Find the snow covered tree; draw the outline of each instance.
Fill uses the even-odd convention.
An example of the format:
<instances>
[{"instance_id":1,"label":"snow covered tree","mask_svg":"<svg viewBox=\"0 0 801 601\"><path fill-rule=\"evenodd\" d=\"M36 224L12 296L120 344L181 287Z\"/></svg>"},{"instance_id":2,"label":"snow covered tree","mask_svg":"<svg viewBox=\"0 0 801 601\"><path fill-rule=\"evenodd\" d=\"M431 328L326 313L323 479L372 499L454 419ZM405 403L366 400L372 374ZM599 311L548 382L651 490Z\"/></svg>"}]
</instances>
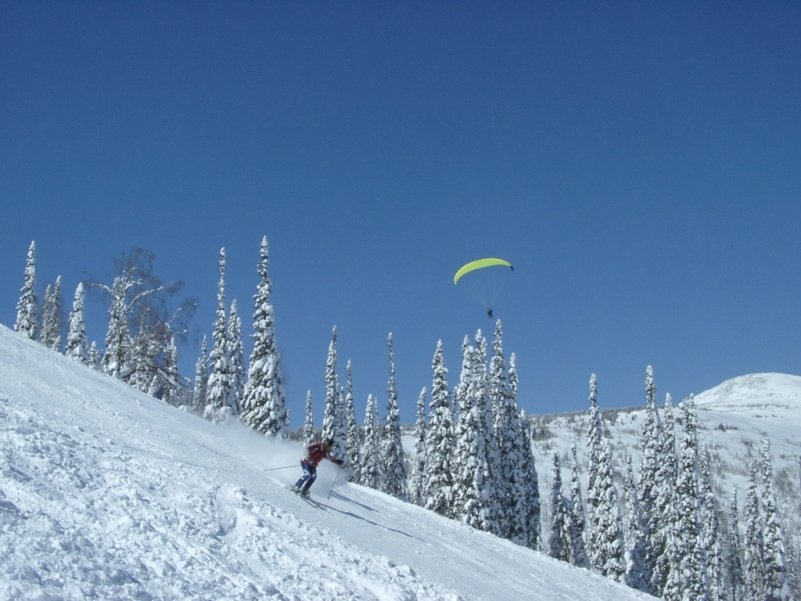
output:
<instances>
[{"instance_id":1,"label":"snow covered tree","mask_svg":"<svg viewBox=\"0 0 801 601\"><path fill-rule=\"evenodd\" d=\"M340 400L342 396L337 373L337 335L336 326L333 326L327 357L325 371L325 390L324 411L322 429L322 439L332 439L334 443L332 453L335 457L343 457L346 453L346 432L344 411Z\"/></svg>"},{"instance_id":2,"label":"snow covered tree","mask_svg":"<svg viewBox=\"0 0 801 601\"><path fill-rule=\"evenodd\" d=\"M601 501L601 492L598 486L603 432L600 412L597 400L598 390L597 375L591 374L589 382L589 398L590 406L588 414L587 437L586 443L588 460L587 511L587 550L590 561L597 552L594 548L595 540L593 533L597 530L598 508Z\"/></svg>"},{"instance_id":3,"label":"snow covered tree","mask_svg":"<svg viewBox=\"0 0 801 601\"><path fill-rule=\"evenodd\" d=\"M242 328L236 298L231 304L227 326L226 340L228 347L230 388L230 394L228 406L232 415L240 415L245 383L244 354L241 332Z\"/></svg>"},{"instance_id":4,"label":"snow covered tree","mask_svg":"<svg viewBox=\"0 0 801 601\"><path fill-rule=\"evenodd\" d=\"M610 454L607 442L602 439L596 475L596 483L597 505L595 510L593 524L589 534L592 541L590 561L593 569L603 575L617 581L623 581L625 571L623 545L617 492L614 486Z\"/></svg>"},{"instance_id":5,"label":"snow covered tree","mask_svg":"<svg viewBox=\"0 0 801 601\"><path fill-rule=\"evenodd\" d=\"M14 330L21 333L30 339L37 340L38 327L36 285L36 246L35 241L32 241L27 254L23 285L20 291L20 297L17 306L17 312Z\"/></svg>"},{"instance_id":6,"label":"snow covered tree","mask_svg":"<svg viewBox=\"0 0 801 601\"><path fill-rule=\"evenodd\" d=\"M515 542L536 550L540 550L541 528L541 506L537 472L532 450L529 424L524 412L517 410L518 382L516 355L512 353L509 360L508 379L508 402L516 410L510 425L510 444L507 461L518 466L512 474L510 488L515 505L509 538Z\"/></svg>"},{"instance_id":7,"label":"snow covered tree","mask_svg":"<svg viewBox=\"0 0 801 601\"><path fill-rule=\"evenodd\" d=\"M509 401L506 379L506 361L503 350L503 326L499 318L495 323L495 331L492 343L492 354L487 375L487 462L491 480L490 489L493 499L492 504L497 507L494 512L493 533L504 538L511 538L512 526L515 519L514 513L515 505L512 495L512 473L518 466L509 462L509 457L512 441L512 421L515 417L516 408Z\"/></svg>"},{"instance_id":8,"label":"snow covered tree","mask_svg":"<svg viewBox=\"0 0 801 601\"><path fill-rule=\"evenodd\" d=\"M105 341L105 352L102 359L102 368L104 372L115 377L127 380L134 368L131 364L131 355L130 351L131 343L126 314L126 299L128 286L124 277L117 276L108 291L111 297L108 326Z\"/></svg>"},{"instance_id":9,"label":"snow covered tree","mask_svg":"<svg viewBox=\"0 0 801 601\"><path fill-rule=\"evenodd\" d=\"M699 456L699 488L701 545L706 558L706 572L705 576L709 601L720 601L724 598L723 591L724 564L722 547L720 539L720 530L717 499L714 493L711 472L711 457L708 448L705 444Z\"/></svg>"},{"instance_id":10,"label":"snow covered tree","mask_svg":"<svg viewBox=\"0 0 801 601\"><path fill-rule=\"evenodd\" d=\"M493 512L490 469L487 458L486 437L487 428L486 417L486 366L483 359L481 348L482 336L480 330L476 337L478 344L474 347L468 344L465 348L459 390L460 397L459 414L456 436L456 443L454 485L454 503L456 516L471 527L490 532L494 531L494 519L497 514Z\"/></svg>"},{"instance_id":11,"label":"snow covered tree","mask_svg":"<svg viewBox=\"0 0 801 601\"><path fill-rule=\"evenodd\" d=\"M728 540L724 568L727 595L726 599L733 601L739 601L743 600L742 591L744 580L742 561L742 546L739 527L739 518L737 498L737 492L735 488L729 507L727 536Z\"/></svg>"},{"instance_id":12,"label":"snow covered tree","mask_svg":"<svg viewBox=\"0 0 801 601\"><path fill-rule=\"evenodd\" d=\"M540 550L542 545L541 522L541 502L538 483L538 475L531 447L531 430L525 413L521 410L518 422L520 426L519 433L523 456L531 459L521 464L523 477L519 486L522 490L522 495L517 503L520 510L520 520L511 539L535 550Z\"/></svg>"},{"instance_id":13,"label":"snow covered tree","mask_svg":"<svg viewBox=\"0 0 801 601\"><path fill-rule=\"evenodd\" d=\"M305 415L303 431L303 439L304 445L309 445L315 440L315 429L313 417L313 407L311 390L307 391L305 406Z\"/></svg>"},{"instance_id":14,"label":"snow covered tree","mask_svg":"<svg viewBox=\"0 0 801 601\"><path fill-rule=\"evenodd\" d=\"M589 562L584 541L585 525L585 512L580 480L576 444L571 444L571 472L570 493L567 517L570 540L570 562L576 566L589 567Z\"/></svg>"},{"instance_id":15,"label":"snow covered tree","mask_svg":"<svg viewBox=\"0 0 801 601\"><path fill-rule=\"evenodd\" d=\"M147 390L147 394L151 396L156 397L159 391L159 383L157 377L154 376Z\"/></svg>"},{"instance_id":16,"label":"snow covered tree","mask_svg":"<svg viewBox=\"0 0 801 601\"><path fill-rule=\"evenodd\" d=\"M562 493L562 482L559 455L556 451L553 455L552 471L552 482L550 494L551 526L548 547L548 553L551 557L563 561L569 561L570 555L570 542L567 521L566 502Z\"/></svg>"},{"instance_id":17,"label":"snow covered tree","mask_svg":"<svg viewBox=\"0 0 801 601\"><path fill-rule=\"evenodd\" d=\"M164 362L162 374L153 374L153 390L150 394L164 401L171 405L178 407L184 404L185 398L180 382L178 349L174 335L168 337L166 348L164 350Z\"/></svg>"},{"instance_id":18,"label":"snow covered tree","mask_svg":"<svg viewBox=\"0 0 801 601\"><path fill-rule=\"evenodd\" d=\"M89 349L87 361L87 365L93 369L99 370L102 369L102 357L100 352L95 341L92 341Z\"/></svg>"},{"instance_id":19,"label":"snow covered tree","mask_svg":"<svg viewBox=\"0 0 801 601\"><path fill-rule=\"evenodd\" d=\"M666 531L668 535L666 541L665 557L669 563L664 571L665 581L661 591L661 598L665 601L681 601L683 597L684 580L680 565L683 551L681 537L677 531L679 526L679 508L671 504L666 515L669 527Z\"/></svg>"},{"instance_id":20,"label":"snow covered tree","mask_svg":"<svg viewBox=\"0 0 801 601\"><path fill-rule=\"evenodd\" d=\"M674 536L676 540L679 564L670 567L680 578L681 598L685 601L702 601L707 599L707 592L705 584L705 559L702 546L698 512L698 495L697 472L698 457L697 442L697 424L693 397L691 396L682 402L684 425L684 435L681 442L679 470L676 486L676 506L677 510Z\"/></svg>"},{"instance_id":21,"label":"snow covered tree","mask_svg":"<svg viewBox=\"0 0 801 601\"><path fill-rule=\"evenodd\" d=\"M183 380L177 381L174 374L169 373L167 353L171 337L184 335L197 303L192 299L175 299L183 286L182 282L163 283L153 272L154 257L152 253L136 248L132 253L122 255L115 260L115 276L111 286L95 281L91 284L109 297L109 319L105 342L105 353L102 359L102 370L144 391L148 391L155 376L159 379L161 389L171 384L183 390L187 387Z\"/></svg>"},{"instance_id":22,"label":"snow covered tree","mask_svg":"<svg viewBox=\"0 0 801 601\"><path fill-rule=\"evenodd\" d=\"M657 425L658 419L655 404L656 391L652 366L648 365L646 369L646 378L645 383L646 391L645 418L641 436L642 458L637 504L639 517L637 544L641 546L638 552L641 556L641 564L635 567L640 571L635 577L639 580L634 588L649 592L649 586L644 586L640 579L644 578L646 583L650 583L652 573L655 567L656 561L652 547L653 533L659 528L660 520L656 506L658 482L657 478L660 438Z\"/></svg>"},{"instance_id":23,"label":"snow covered tree","mask_svg":"<svg viewBox=\"0 0 801 601\"><path fill-rule=\"evenodd\" d=\"M213 420L219 419L222 412L229 406L231 395L230 367L229 348L227 334L225 292L225 280L226 258L225 248L221 248L219 252L219 277L217 289L217 306L212 335L212 346L209 357L210 369L207 391L207 406L204 413L206 418Z\"/></svg>"},{"instance_id":24,"label":"snow covered tree","mask_svg":"<svg viewBox=\"0 0 801 601\"><path fill-rule=\"evenodd\" d=\"M135 339L131 338L129 346L130 350L127 354L126 382L135 389L143 392L148 393L151 388L153 376L149 367L150 356L157 351L145 338Z\"/></svg>"},{"instance_id":25,"label":"snow covered tree","mask_svg":"<svg viewBox=\"0 0 801 601\"><path fill-rule=\"evenodd\" d=\"M415 446L410 479L409 486L409 497L411 502L418 505L423 505L424 501L425 476L426 456L426 414L425 410L426 402L426 389L423 387L418 398L416 416L415 439Z\"/></svg>"},{"instance_id":26,"label":"snow covered tree","mask_svg":"<svg viewBox=\"0 0 801 601\"><path fill-rule=\"evenodd\" d=\"M361 459L361 437L359 428L356 419L355 405L353 389L352 366L351 359L346 362L346 382L345 411L347 434L347 456L344 458L345 462L344 467L350 474L350 480L358 481L356 475L360 469Z\"/></svg>"},{"instance_id":27,"label":"snow covered tree","mask_svg":"<svg viewBox=\"0 0 801 601\"><path fill-rule=\"evenodd\" d=\"M643 522L643 517L640 511L637 486L634 477L631 458L630 455L627 459L627 468L624 486L625 509L624 530L625 552L625 582L629 587L648 592L650 585L649 573L645 564L646 534Z\"/></svg>"},{"instance_id":28,"label":"snow covered tree","mask_svg":"<svg viewBox=\"0 0 801 601\"><path fill-rule=\"evenodd\" d=\"M677 462L675 446L675 428L671 395L667 393L664 405L657 475L658 486L656 490L655 513L658 519L657 526L650 534L650 541L649 546L654 559L651 576L650 592L657 596L661 595L665 587L670 570L671 562L671 552L668 544L673 535L675 486L677 478Z\"/></svg>"},{"instance_id":29,"label":"snow covered tree","mask_svg":"<svg viewBox=\"0 0 801 601\"><path fill-rule=\"evenodd\" d=\"M496 534L527 547L533 538L539 541L539 491L534 489L537 484L537 476L526 426L522 421L517 406L517 367L515 354L510 357L508 371L504 365L502 348L499 343L501 333L496 326L494 353L490 367L490 394L501 397L495 401L495 417L493 425L495 446L494 451L498 458L494 469L498 470L498 477L494 479L495 496L497 504ZM529 532L536 518L537 524L536 533ZM507 370L503 380L499 375L499 369Z\"/></svg>"},{"instance_id":30,"label":"snow covered tree","mask_svg":"<svg viewBox=\"0 0 801 601\"><path fill-rule=\"evenodd\" d=\"M207 401L208 378L209 378L208 370L207 337L204 335L201 342L201 348L199 357L196 363L192 402L192 412L198 415L202 415L206 405Z\"/></svg>"},{"instance_id":31,"label":"snow covered tree","mask_svg":"<svg viewBox=\"0 0 801 601\"><path fill-rule=\"evenodd\" d=\"M188 396L185 392L185 384L178 371L178 351L174 336L169 329L169 325L165 324L165 331L161 341L151 339L140 331L139 335L132 339L132 351L130 355L132 370L127 381L130 386L175 406L181 406Z\"/></svg>"},{"instance_id":32,"label":"snow covered tree","mask_svg":"<svg viewBox=\"0 0 801 601\"><path fill-rule=\"evenodd\" d=\"M590 408L588 416L587 444L588 456L587 548L588 558L592 569L615 580L622 581L625 573L623 544L617 492L614 485L612 474L611 458L607 443L604 439L601 416L597 400L598 388L596 375L592 373L589 382L589 394Z\"/></svg>"},{"instance_id":33,"label":"snow covered tree","mask_svg":"<svg viewBox=\"0 0 801 601\"><path fill-rule=\"evenodd\" d=\"M761 463L763 491L762 499L763 519L763 551L764 597L765 601L788 601L791 596L790 587L785 562L785 553L781 531L776 510L776 506L773 488L773 478L769 440L763 440Z\"/></svg>"},{"instance_id":34,"label":"snow covered tree","mask_svg":"<svg viewBox=\"0 0 801 601\"><path fill-rule=\"evenodd\" d=\"M488 340L479 329L475 337L474 373L476 396L479 404L483 409L483 422L481 431L484 437L485 467L483 495L486 499L483 503L483 512L487 530L497 535L501 530L501 506L499 482L500 478L499 471L501 463L500 454L500 448L494 434L494 413L490 398L490 376L487 359L488 347ZM498 336L497 342L501 341L503 333L496 329ZM502 383L498 389L504 391L505 387ZM502 404L502 399L498 399L498 405Z\"/></svg>"},{"instance_id":35,"label":"snow covered tree","mask_svg":"<svg viewBox=\"0 0 801 601\"><path fill-rule=\"evenodd\" d=\"M44 346L56 351L60 351L61 339L62 307L61 290L61 277L59 274L55 283L52 287L48 285L45 292L42 316L41 341Z\"/></svg>"},{"instance_id":36,"label":"snow covered tree","mask_svg":"<svg viewBox=\"0 0 801 601\"><path fill-rule=\"evenodd\" d=\"M370 488L378 489L381 477L379 463L380 437L377 398L370 393L368 396L364 424L364 434L362 450L361 454L363 459L362 463L361 476L359 483Z\"/></svg>"},{"instance_id":37,"label":"snow covered tree","mask_svg":"<svg viewBox=\"0 0 801 601\"><path fill-rule=\"evenodd\" d=\"M764 547L763 530L757 486L757 474L755 466L751 466L750 475L746 499L745 512L746 525L744 547L744 574L745 584L743 592L745 601L762 601L765 597Z\"/></svg>"},{"instance_id":38,"label":"snow covered tree","mask_svg":"<svg viewBox=\"0 0 801 601\"><path fill-rule=\"evenodd\" d=\"M85 320L84 312L85 298L85 291L83 283L79 283L75 291L72 308L69 316L68 331L65 349L65 355L85 364L88 360L88 347Z\"/></svg>"},{"instance_id":39,"label":"snow covered tree","mask_svg":"<svg viewBox=\"0 0 801 601\"><path fill-rule=\"evenodd\" d=\"M387 340L389 364L389 375L387 387L387 410L382 443L382 473L381 490L404 501L408 498L408 487L405 463L405 456L402 444L401 430L395 378L395 364L392 333L389 333Z\"/></svg>"},{"instance_id":40,"label":"snow covered tree","mask_svg":"<svg viewBox=\"0 0 801 601\"><path fill-rule=\"evenodd\" d=\"M250 354L248 376L243 397L242 420L252 428L269 436L284 437L288 436L289 422L283 376L279 351L276 339L274 310L271 297L272 284L269 274L269 245L265 235L261 241L259 262L257 268L259 280L254 298L253 333L253 346Z\"/></svg>"},{"instance_id":41,"label":"snow covered tree","mask_svg":"<svg viewBox=\"0 0 801 601\"><path fill-rule=\"evenodd\" d=\"M501 320L497 320L493 340L493 353L490 363L488 378L488 405L490 409L491 427L488 443L488 459L490 474L493 479L492 488L498 509L495 521L496 527L495 534L505 538L512 538L516 520L516 501L514 497L513 483L515 472L519 470L519 456L514 456L515 434L513 422L517 417L517 408L508 390L507 381L507 372L503 348L503 333Z\"/></svg>"},{"instance_id":42,"label":"snow covered tree","mask_svg":"<svg viewBox=\"0 0 801 601\"><path fill-rule=\"evenodd\" d=\"M451 409L449 388L447 380L447 370L444 360L444 350L442 340L438 340L432 362L433 378L429 414L429 422L426 440L427 448L426 454L425 493L424 506L428 509L445 516L454 517L452 497L453 477L451 464L454 447L453 419Z\"/></svg>"}]
</instances>

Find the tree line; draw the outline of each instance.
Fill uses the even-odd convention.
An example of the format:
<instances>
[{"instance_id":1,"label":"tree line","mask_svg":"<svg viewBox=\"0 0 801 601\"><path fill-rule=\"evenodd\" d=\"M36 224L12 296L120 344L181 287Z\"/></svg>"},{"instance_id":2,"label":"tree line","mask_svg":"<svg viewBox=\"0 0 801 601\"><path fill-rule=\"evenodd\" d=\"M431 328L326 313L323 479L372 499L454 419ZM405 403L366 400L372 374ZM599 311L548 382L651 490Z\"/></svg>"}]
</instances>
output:
<instances>
[{"instance_id":1,"label":"tree line","mask_svg":"<svg viewBox=\"0 0 801 601\"><path fill-rule=\"evenodd\" d=\"M288 429L288 419L279 352L276 341L269 272L269 246L265 236L261 243L257 269L259 280L254 298L253 345L248 373L244 367L242 325L236 300L226 306L225 291L225 249L220 249L216 320L213 325L211 350L203 336L193 383L181 375L178 366L178 339L186 334L197 303L192 299L178 299L182 282L164 283L153 274L153 255L138 249L115 260L115 270L111 283L90 279L77 285L66 324L62 322L61 277L46 287L41 307L37 297L36 278L36 243L32 241L28 251L14 329L26 336L166 402L217 421L230 415L240 417L255 429L266 434L286 436ZM85 299L89 291L102 295L108 304L107 327L103 347L89 340L86 332Z\"/></svg>"}]
</instances>

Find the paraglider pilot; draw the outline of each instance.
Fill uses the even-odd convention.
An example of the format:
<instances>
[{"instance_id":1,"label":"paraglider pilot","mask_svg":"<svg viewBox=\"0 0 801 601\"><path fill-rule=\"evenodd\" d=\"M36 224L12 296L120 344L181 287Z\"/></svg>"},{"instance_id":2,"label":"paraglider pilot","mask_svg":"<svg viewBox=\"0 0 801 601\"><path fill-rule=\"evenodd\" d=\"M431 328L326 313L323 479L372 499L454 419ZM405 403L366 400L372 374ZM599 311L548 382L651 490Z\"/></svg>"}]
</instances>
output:
<instances>
[{"instance_id":1,"label":"paraglider pilot","mask_svg":"<svg viewBox=\"0 0 801 601\"><path fill-rule=\"evenodd\" d=\"M493 318L493 310L490 306L487 311L488 318L491 319Z\"/></svg>"},{"instance_id":2,"label":"paraglider pilot","mask_svg":"<svg viewBox=\"0 0 801 601\"><path fill-rule=\"evenodd\" d=\"M292 490L304 496L309 496L309 490L317 476L316 471L319 464L323 459L327 459L338 465L342 465L344 461L331 455L331 450L333 447L333 441L330 437L323 441L310 444L307 448L306 456L301 460L301 464L304 474L296 483Z\"/></svg>"}]
</instances>

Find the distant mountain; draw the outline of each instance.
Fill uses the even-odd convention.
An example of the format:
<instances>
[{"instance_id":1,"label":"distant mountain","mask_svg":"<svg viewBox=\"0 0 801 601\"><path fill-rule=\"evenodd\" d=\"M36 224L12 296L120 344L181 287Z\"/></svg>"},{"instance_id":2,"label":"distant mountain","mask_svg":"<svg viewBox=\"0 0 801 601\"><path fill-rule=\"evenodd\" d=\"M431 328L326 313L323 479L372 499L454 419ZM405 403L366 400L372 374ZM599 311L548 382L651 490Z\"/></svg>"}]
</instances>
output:
<instances>
[{"instance_id":1,"label":"distant mountain","mask_svg":"<svg viewBox=\"0 0 801 601\"><path fill-rule=\"evenodd\" d=\"M737 465L735 460L739 458L741 468L758 451L762 440L766 438L770 441L774 473L777 479L787 479L794 487L785 491L789 497L801 498L801 410L801 376L775 373L747 375L731 379L695 397L699 415L709 446L720 450L719 454L724 461L720 466ZM734 466L731 470L721 469L722 480L732 479L737 483L736 475L746 475ZM788 506L792 506L791 498L787 498Z\"/></svg>"},{"instance_id":2,"label":"distant mountain","mask_svg":"<svg viewBox=\"0 0 801 601\"><path fill-rule=\"evenodd\" d=\"M699 441L711 448L725 448L729 463L736 456L744 460L752 455L750 449L764 438L770 439L775 458L774 469L795 469L801 476L801 434L801 376L775 373L745 375L728 380L713 388L694 396L699 419ZM585 413L564 414L532 417L538 440L535 444L541 455L551 455L554 449L569 450L571 443L576 443L580 451L583 450L586 419ZM642 422L643 408L604 408L602 394L598 400L605 424L617 452L639 457L639 426ZM682 399L672 399L678 430L681 426L679 405ZM657 408L660 414L664 406L664 393L657 401ZM724 476L728 473L724 469L719 475ZM544 460L544 465L550 465L549 460Z\"/></svg>"},{"instance_id":3,"label":"distant mountain","mask_svg":"<svg viewBox=\"0 0 801 601\"><path fill-rule=\"evenodd\" d=\"M750 414L755 417L762 417L760 410L769 407L774 410L782 409L792 419L801 419L801 376L776 373L757 373L733 378L695 397L696 404L710 410L719 410Z\"/></svg>"}]
</instances>

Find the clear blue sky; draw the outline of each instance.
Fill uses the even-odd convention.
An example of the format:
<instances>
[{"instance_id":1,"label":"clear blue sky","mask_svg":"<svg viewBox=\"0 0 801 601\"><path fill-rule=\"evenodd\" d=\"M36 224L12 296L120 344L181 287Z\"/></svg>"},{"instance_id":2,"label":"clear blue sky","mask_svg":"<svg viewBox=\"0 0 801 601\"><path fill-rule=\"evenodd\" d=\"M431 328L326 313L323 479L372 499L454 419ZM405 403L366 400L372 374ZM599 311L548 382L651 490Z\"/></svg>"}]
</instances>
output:
<instances>
[{"instance_id":1,"label":"clear blue sky","mask_svg":"<svg viewBox=\"0 0 801 601\"><path fill-rule=\"evenodd\" d=\"M81 277L108 277L114 256L138 246L154 252L156 276L186 282L186 293L200 300L192 343L181 349L186 376L193 371L201 334L212 332L219 248L228 250L227 301L236 298L249 337L260 239L269 237L278 340L282 347L293 425L300 425L305 392L311 388L318 420L322 412L324 364L332 325L338 326L340 370L352 358L359 419L369 392L386 401L386 335L394 332L402 419L411 423L419 390L431 384L431 361L437 339L443 339L450 384L458 382L461 338L492 326L479 304L450 281L459 264L486 255L506 257L517 267L495 309L504 322L506 353L517 353L522 407L533 413L585 410L589 375L598 373L601 406L628 406L643 403L645 367L654 365L659 398L701 392L733 376L762 371L801 372L801 4L790 2L403 2L1 2L0 7L0 192L3 232L0 248L0 322L13 326L28 244L37 240L39 290L62 274L66 307ZM89 304L90 336L102 343L101 304Z\"/></svg>"}]
</instances>

